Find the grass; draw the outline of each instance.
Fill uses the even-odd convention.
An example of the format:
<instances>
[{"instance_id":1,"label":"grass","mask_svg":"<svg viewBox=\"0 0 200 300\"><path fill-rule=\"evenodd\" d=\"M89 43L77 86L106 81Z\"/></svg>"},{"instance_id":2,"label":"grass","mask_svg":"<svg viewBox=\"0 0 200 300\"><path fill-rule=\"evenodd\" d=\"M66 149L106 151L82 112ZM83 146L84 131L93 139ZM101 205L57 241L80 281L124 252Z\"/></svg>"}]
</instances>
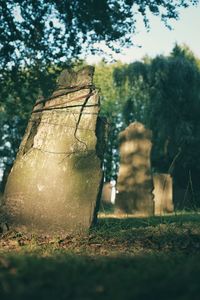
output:
<instances>
[{"instance_id":1,"label":"grass","mask_svg":"<svg viewBox=\"0 0 200 300\"><path fill-rule=\"evenodd\" d=\"M113 215L101 215L97 226L91 230L88 236L72 236L68 235L64 238L53 236L36 236L32 234L27 235L17 232L9 232L0 238L0 299L76 299L80 300L99 299L132 299L142 300L150 299L154 300L171 299L195 300L200 298L200 214L184 214L161 217L143 218L117 218Z\"/></svg>"}]
</instances>

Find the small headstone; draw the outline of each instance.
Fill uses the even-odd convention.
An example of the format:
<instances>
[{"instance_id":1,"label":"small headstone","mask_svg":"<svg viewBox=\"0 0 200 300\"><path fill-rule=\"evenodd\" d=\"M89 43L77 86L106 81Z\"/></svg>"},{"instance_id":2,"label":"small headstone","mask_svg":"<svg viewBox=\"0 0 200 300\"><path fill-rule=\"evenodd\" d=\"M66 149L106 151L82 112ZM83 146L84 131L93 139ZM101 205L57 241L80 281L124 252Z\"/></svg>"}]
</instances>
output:
<instances>
[{"instance_id":1,"label":"small headstone","mask_svg":"<svg viewBox=\"0 0 200 300\"><path fill-rule=\"evenodd\" d=\"M152 148L151 138L152 134L150 130L146 129L142 123L134 122L128 126L125 130L121 132L119 136L120 152L120 164L117 187L118 193L116 199L116 206L117 210L129 214L142 215L146 216L150 216L154 214L154 204L152 191L153 189L153 181L151 171L150 158L151 146Z\"/></svg>"},{"instance_id":2,"label":"small headstone","mask_svg":"<svg viewBox=\"0 0 200 300\"><path fill-rule=\"evenodd\" d=\"M154 188L153 193L154 193L155 211L155 215L161 215L167 213L172 213L174 209L173 204L172 185L172 176L171 178L170 174L161 174L157 173L153 175Z\"/></svg>"},{"instance_id":3,"label":"small headstone","mask_svg":"<svg viewBox=\"0 0 200 300\"><path fill-rule=\"evenodd\" d=\"M87 65L78 72L71 70L64 70L59 77L57 89L49 99L38 99L35 105L25 134L21 143L17 157L8 179L5 191L5 203L8 223L15 227L21 227L45 231L58 232L77 232L88 229L95 219L101 195L103 173L101 168L104 148L104 122L98 117L100 108L99 95L92 82L93 78L94 68Z\"/></svg>"},{"instance_id":4,"label":"small headstone","mask_svg":"<svg viewBox=\"0 0 200 300\"><path fill-rule=\"evenodd\" d=\"M115 203L116 191L115 184L116 186L116 182L117 181L113 180L110 182L105 182L103 186L101 198L102 203L109 204L113 204Z\"/></svg>"}]
</instances>

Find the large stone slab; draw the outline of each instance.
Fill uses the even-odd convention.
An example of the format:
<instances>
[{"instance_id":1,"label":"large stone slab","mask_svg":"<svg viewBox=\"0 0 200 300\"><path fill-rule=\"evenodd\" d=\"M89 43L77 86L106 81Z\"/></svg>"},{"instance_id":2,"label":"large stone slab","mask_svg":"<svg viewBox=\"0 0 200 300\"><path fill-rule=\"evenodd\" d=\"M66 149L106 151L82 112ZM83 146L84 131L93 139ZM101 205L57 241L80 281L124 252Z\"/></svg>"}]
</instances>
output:
<instances>
[{"instance_id":1,"label":"large stone slab","mask_svg":"<svg viewBox=\"0 0 200 300\"><path fill-rule=\"evenodd\" d=\"M134 122L128 126L125 130L121 132L119 136L120 152L120 166L119 170L117 187L118 193L116 199L116 210L130 214L149 216L154 215L154 204L152 191L153 189L153 182L151 170L150 158L151 146L152 148L151 138L152 134L150 130L146 129L142 123Z\"/></svg>"},{"instance_id":2,"label":"large stone slab","mask_svg":"<svg viewBox=\"0 0 200 300\"><path fill-rule=\"evenodd\" d=\"M46 231L61 232L74 232L86 230L90 227L95 218L101 194L102 182L102 162L104 142L103 135L104 124L98 116L100 108L99 95L92 82L94 70L90 65L77 72L70 70L64 70L58 80L58 88L49 99L41 99L36 102L25 134L21 143L17 157L8 179L5 191L5 205L8 222L13 226Z\"/></svg>"},{"instance_id":3,"label":"large stone slab","mask_svg":"<svg viewBox=\"0 0 200 300\"><path fill-rule=\"evenodd\" d=\"M168 174L160 173L157 173L153 174L154 189L153 191L154 195L155 209L155 215L162 215L166 213L172 213L174 209L173 202L173 190L172 177Z\"/></svg>"}]
</instances>

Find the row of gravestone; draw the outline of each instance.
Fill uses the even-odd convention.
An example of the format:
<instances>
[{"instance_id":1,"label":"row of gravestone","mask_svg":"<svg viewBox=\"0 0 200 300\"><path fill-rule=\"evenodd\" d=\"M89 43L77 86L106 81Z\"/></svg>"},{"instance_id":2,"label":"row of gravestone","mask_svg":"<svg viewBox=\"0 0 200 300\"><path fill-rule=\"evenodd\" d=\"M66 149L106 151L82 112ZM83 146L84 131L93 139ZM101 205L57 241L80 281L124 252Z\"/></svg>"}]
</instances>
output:
<instances>
[{"instance_id":1,"label":"row of gravestone","mask_svg":"<svg viewBox=\"0 0 200 300\"><path fill-rule=\"evenodd\" d=\"M130 201L129 205L126 205L127 199L126 197L119 197L119 192L117 189L116 182L113 181L109 182L105 182L103 186L101 198L103 208L104 212L107 206L109 208L114 207L116 214L133 214L136 216L147 216L154 215L159 216L170 213L174 212L173 195L173 185L172 178L169 174L159 173L152 174L153 180L153 187L154 185L153 194L153 209L149 211L148 207L144 207L143 212L140 208L140 206L136 206L136 203L142 201L142 199L138 199L132 198L132 201Z\"/></svg>"},{"instance_id":2,"label":"row of gravestone","mask_svg":"<svg viewBox=\"0 0 200 300\"><path fill-rule=\"evenodd\" d=\"M119 139L120 149L120 165L118 177L116 198L113 202L113 196L114 188L112 183L105 183L103 188L101 200L105 203L115 203L116 212L145 216L160 215L164 213L169 213L173 212L172 187L172 177L168 174L152 174L151 169L150 156L152 144L151 141L151 131L147 129L140 123L134 122L127 127L124 131L120 133Z\"/></svg>"},{"instance_id":3,"label":"row of gravestone","mask_svg":"<svg viewBox=\"0 0 200 300\"><path fill-rule=\"evenodd\" d=\"M0 209L0 223L22 230L60 233L86 231L96 220L103 183L102 163L105 144L104 138L105 120L99 117L100 105L99 94L93 83L94 67L86 66L77 72L71 70L64 70L59 77L57 89L49 98L36 100L25 134L23 138L14 164L7 181L3 203ZM132 124L125 132L120 135L121 166L119 174L118 186L119 190L119 206L128 206L139 207L144 211L148 210L151 215L153 211L152 182L149 157L151 141L149 137L150 133L141 125ZM137 132L129 129L137 127ZM134 137L136 142L131 143Z\"/></svg>"}]
</instances>

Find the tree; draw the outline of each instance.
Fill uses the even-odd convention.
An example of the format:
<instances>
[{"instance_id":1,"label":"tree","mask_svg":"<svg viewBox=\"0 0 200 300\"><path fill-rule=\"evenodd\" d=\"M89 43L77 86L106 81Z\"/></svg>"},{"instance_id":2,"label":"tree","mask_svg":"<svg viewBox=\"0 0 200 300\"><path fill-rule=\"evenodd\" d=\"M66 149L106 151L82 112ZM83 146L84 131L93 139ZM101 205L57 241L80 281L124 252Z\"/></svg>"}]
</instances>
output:
<instances>
[{"instance_id":1,"label":"tree","mask_svg":"<svg viewBox=\"0 0 200 300\"><path fill-rule=\"evenodd\" d=\"M46 63L52 61L68 60L78 55L87 49L98 50L94 47L96 42L105 41L107 45L118 50L120 46L130 45L131 41L131 35L135 32L138 13L142 15L146 26L148 27L148 14L149 12L160 17L166 24L169 19L177 19L179 8L197 4L199 0L159 0L151 1L147 0L143 1L139 0L69 0L0 0L0 12L1 18L0 29L1 35L0 62L1 66L9 66L10 63L16 63L31 64L37 59Z\"/></svg>"},{"instance_id":2,"label":"tree","mask_svg":"<svg viewBox=\"0 0 200 300\"><path fill-rule=\"evenodd\" d=\"M124 92L127 85L128 94L124 93L126 100L123 111L124 117L124 121L126 125L136 120L142 122L153 131L153 140L152 163L154 171L165 172L169 172L173 175L175 185L185 189L189 188L193 198L197 204L200 190L198 180L200 174L200 160L199 156L200 148L200 123L199 119L200 111L200 60L196 58L187 46L181 46L176 45L169 56L158 56L153 59L145 58L143 62L136 62L127 66L115 69L115 81Z\"/></svg>"},{"instance_id":3,"label":"tree","mask_svg":"<svg viewBox=\"0 0 200 300\"><path fill-rule=\"evenodd\" d=\"M135 121L138 121L146 124L148 118L147 111L147 107L149 104L149 98L148 87L149 89L148 80L148 64L143 61L143 62L136 61L136 62L116 68L114 72L114 79L117 86L120 92L120 96L123 101L122 113L123 117L123 121L126 126Z\"/></svg>"},{"instance_id":4,"label":"tree","mask_svg":"<svg viewBox=\"0 0 200 300\"><path fill-rule=\"evenodd\" d=\"M165 58L161 56L154 59L151 64L151 71L149 77L151 106L149 108L150 127L154 130L154 141L155 145L153 155L153 161L155 168L165 171L169 170L173 173L176 184L183 187L187 186L188 180L192 179L193 185L193 189L199 190L197 179L200 174L200 161L198 153L200 150L200 123L199 119L200 109L200 75L199 62L194 56L188 48L184 47L175 46L170 56Z\"/></svg>"},{"instance_id":5,"label":"tree","mask_svg":"<svg viewBox=\"0 0 200 300\"><path fill-rule=\"evenodd\" d=\"M119 156L118 149L118 134L122 129L124 125L122 121L122 115L121 113L123 105L123 102L120 96L119 90L118 90L114 81L114 77L113 75L116 68L122 66L122 64L118 62L118 63L106 65L103 61L96 66L95 76L94 79L96 86L100 88L101 100L101 115L106 117L107 123L107 145L104 157L104 171L105 181L109 181L115 179L118 171Z\"/></svg>"}]
</instances>

